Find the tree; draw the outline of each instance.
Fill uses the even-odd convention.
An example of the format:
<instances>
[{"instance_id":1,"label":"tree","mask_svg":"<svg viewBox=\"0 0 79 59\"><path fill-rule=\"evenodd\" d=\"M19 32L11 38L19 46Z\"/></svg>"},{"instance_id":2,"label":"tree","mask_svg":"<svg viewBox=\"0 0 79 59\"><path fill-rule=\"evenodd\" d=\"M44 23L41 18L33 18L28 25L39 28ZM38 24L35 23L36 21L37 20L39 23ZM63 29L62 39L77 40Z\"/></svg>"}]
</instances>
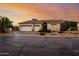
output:
<instances>
[{"instance_id":1,"label":"tree","mask_svg":"<svg viewBox=\"0 0 79 59\"><path fill-rule=\"evenodd\" d=\"M68 31L66 30L70 28L70 22L68 21L63 21L65 22L61 23L61 31Z\"/></svg>"},{"instance_id":2,"label":"tree","mask_svg":"<svg viewBox=\"0 0 79 59\"><path fill-rule=\"evenodd\" d=\"M75 31L78 30L77 27L77 22L71 21L71 31Z\"/></svg>"},{"instance_id":3,"label":"tree","mask_svg":"<svg viewBox=\"0 0 79 59\"><path fill-rule=\"evenodd\" d=\"M42 22L42 30L47 30L47 22Z\"/></svg>"},{"instance_id":4,"label":"tree","mask_svg":"<svg viewBox=\"0 0 79 59\"><path fill-rule=\"evenodd\" d=\"M47 27L47 22L42 22L41 26L42 24L42 29L37 32L51 32L51 30L48 30Z\"/></svg>"},{"instance_id":5,"label":"tree","mask_svg":"<svg viewBox=\"0 0 79 59\"><path fill-rule=\"evenodd\" d=\"M13 27L12 22L14 21L10 21L9 18L4 16L5 17L0 16L0 31L4 33L8 31L8 29L12 28Z\"/></svg>"},{"instance_id":6,"label":"tree","mask_svg":"<svg viewBox=\"0 0 79 59\"><path fill-rule=\"evenodd\" d=\"M69 28L72 32L73 31L77 30L77 22L71 21L63 21L65 22L61 23L61 31L67 31Z\"/></svg>"}]
</instances>

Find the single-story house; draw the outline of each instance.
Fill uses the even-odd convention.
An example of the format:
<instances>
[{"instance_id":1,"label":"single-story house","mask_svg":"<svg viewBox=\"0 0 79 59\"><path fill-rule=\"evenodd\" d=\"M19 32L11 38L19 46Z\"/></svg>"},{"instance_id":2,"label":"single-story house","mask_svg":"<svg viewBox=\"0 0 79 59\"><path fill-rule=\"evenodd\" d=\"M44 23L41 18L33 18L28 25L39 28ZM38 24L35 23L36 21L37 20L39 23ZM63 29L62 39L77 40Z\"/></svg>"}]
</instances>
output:
<instances>
[{"instance_id":1,"label":"single-story house","mask_svg":"<svg viewBox=\"0 0 79 59\"><path fill-rule=\"evenodd\" d=\"M77 27L79 32L79 22L77 22Z\"/></svg>"},{"instance_id":2,"label":"single-story house","mask_svg":"<svg viewBox=\"0 0 79 59\"><path fill-rule=\"evenodd\" d=\"M42 27L41 23L43 22L47 22L47 28L52 31L60 31L60 24L64 21L62 20L43 20L31 19L33 20L26 21L19 23L19 30L22 31L37 31L41 29Z\"/></svg>"}]
</instances>

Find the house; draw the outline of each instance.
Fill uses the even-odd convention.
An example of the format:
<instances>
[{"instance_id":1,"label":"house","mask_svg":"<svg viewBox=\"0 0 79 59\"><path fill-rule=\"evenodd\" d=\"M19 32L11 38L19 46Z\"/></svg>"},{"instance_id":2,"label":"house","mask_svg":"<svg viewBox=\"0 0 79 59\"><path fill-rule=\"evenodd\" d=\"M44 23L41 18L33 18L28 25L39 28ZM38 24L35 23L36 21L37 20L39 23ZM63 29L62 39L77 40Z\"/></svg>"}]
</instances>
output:
<instances>
[{"instance_id":1,"label":"house","mask_svg":"<svg viewBox=\"0 0 79 59\"><path fill-rule=\"evenodd\" d=\"M77 22L77 28L79 32L79 22Z\"/></svg>"},{"instance_id":2,"label":"house","mask_svg":"<svg viewBox=\"0 0 79 59\"><path fill-rule=\"evenodd\" d=\"M12 31L19 31L19 26L13 26L12 29Z\"/></svg>"},{"instance_id":3,"label":"house","mask_svg":"<svg viewBox=\"0 0 79 59\"><path fill-rule=\"evenodd\" d=\"M33 20L26 21L19 23L19 27L20 31L37 31L41 29L42 27L41 23L43 22L47 22L47 28L52 31L60 31L60 24L64 21L62 20L43 20L31 19Z\"/></svg>"}]
</instances>

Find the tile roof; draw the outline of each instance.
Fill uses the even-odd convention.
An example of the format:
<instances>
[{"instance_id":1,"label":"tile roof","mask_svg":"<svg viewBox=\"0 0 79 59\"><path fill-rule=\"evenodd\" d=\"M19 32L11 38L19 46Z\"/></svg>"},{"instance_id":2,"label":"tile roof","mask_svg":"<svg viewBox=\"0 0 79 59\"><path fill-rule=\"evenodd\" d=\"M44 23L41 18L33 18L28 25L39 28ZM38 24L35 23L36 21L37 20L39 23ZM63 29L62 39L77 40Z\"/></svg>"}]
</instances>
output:
<instances>
[{"instance_id":1,"label":"tile roof","mask_svg":"<svg viewBox=\"0 0 79 59\"><path fill-rule=\"evenodd\" d=\"M41 24L41 22L45 22L53 24L60 23L64 22L62 21L64 20L39 20L33 19L31 20L18 23L21 24Z\"/></svg>"}]
</instances>

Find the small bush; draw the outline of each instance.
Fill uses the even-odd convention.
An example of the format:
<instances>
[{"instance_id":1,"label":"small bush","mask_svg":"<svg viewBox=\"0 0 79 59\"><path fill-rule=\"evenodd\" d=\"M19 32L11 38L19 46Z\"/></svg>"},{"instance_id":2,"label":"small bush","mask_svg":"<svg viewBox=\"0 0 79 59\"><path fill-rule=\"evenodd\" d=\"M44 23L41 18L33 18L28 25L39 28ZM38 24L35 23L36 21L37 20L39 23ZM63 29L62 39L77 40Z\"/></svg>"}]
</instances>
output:
<instances>
[{"instance_id":1,"label":"small bush","mask_svg":"<svg viewBox=\"0 0 79 59\"><path fill-rule=\"evenodd\" d=\"M43 32L50 33L52 31L50 30L40 30L37 32Z\"/></svg>"},{"instance_id":2,"label":"small bush","mask_svg":"<svg viewBox=\"0 0 79 59\"><path fill-rule=\"evenodd\" d=\"M57 33L64 33L64 31L60 31Z\"/></svg>"},{"instance_id":3,"label":"small bush","mask_svg":"<svg viewBox=\"0 0 79 59\"><path fill-rule=\"evenodd\" d=\"M44 32L40 32L40 35L45 35L45 33Z\"/></svg>"}]
</instances>

